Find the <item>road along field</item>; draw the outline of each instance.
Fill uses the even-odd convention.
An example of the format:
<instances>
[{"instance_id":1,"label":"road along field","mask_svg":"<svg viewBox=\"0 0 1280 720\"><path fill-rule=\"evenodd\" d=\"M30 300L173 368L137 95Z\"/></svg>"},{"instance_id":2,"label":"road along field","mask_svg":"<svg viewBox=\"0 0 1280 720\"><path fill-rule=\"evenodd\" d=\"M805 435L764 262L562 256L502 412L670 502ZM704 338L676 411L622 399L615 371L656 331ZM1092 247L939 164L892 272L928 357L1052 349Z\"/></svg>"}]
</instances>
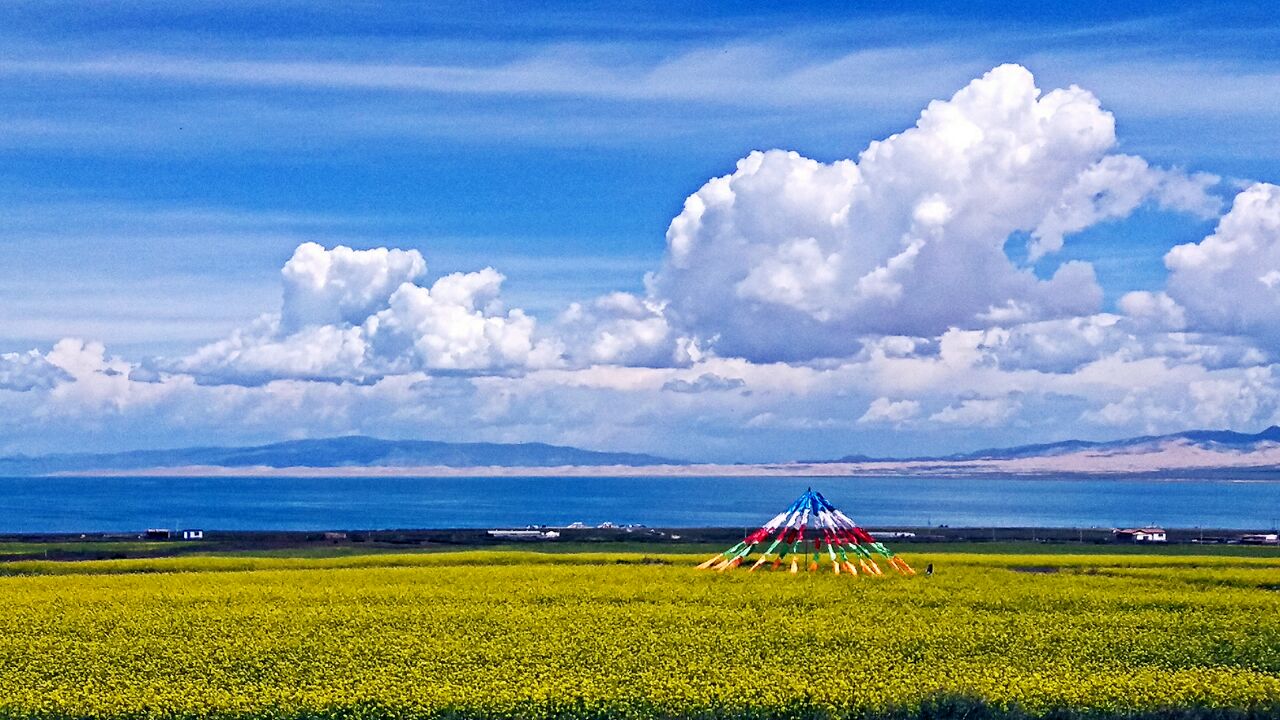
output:
<instances>
[{"instance_id":1,"label":"road along field","mask_svg":"<svg viewBox=\"0 0 1280 720\"><path fill-rule=\"evenodd\" d=\"M1280 714L1280 558L941 554L907 554L917 568L936 562L935 576L914 578L696 571L697 555L464 553L323 558L219 557L64 563L22 562L0 568L0 718L709 718L930 716L1158 717L1177 707L1188 717L1271 717Z\"/></svg>"}]
</instances>

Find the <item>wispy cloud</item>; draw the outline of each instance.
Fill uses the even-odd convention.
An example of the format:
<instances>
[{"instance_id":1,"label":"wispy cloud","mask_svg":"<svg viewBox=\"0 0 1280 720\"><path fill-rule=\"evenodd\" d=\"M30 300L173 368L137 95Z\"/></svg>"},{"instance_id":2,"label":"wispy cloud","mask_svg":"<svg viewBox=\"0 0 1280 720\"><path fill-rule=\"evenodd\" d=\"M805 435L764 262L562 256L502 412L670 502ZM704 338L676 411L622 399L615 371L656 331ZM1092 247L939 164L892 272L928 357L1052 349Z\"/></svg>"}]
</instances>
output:
<instances>
[{"instance_id":1,"label":"wispy cloud","mask_svg":"<svg viewBox=\"0 0 1280 720\"><path fill-rule=\"evenodd\" d=\"M1038 27L912 35L896 27L870 44L863 32L834 40L829 27L785 28L767 39L760 33L652 43L551 38L485 46L472 53L426 45L375 56L355 42L267 42L260 45L149 52L64 48L55 53L26 45L0 59L0 74L12 87L0 91L11 100L0 114L0 143L27 146L103 143L146 149L177 144L198 148L351 144L357 138L408 138L479 142L502 140L555 146L586 142L596 145L641 144L741 135L765 139L829 137L841 129L878 128L998 62L1017 61L1032 67L1048 83L1085 85L1132 122L1147 119L1190 122L1208 120L1275 127L1280 101L1280 63L1271 58L1233 54L1230 41L1193 61L1167 40L1170 31L1184 32L1186 18L1158 18L1093 28L1068 28L1056 35ZM50 97L32 103L31 89ZM1131 38L1117 49L1115 38Z\"/></svg>"},{"instance_id":2,"label":"wispy cloud","mask_svg":"<svg viewBox=\"0 0 1280 720\"><path fill-rule=\"evenodd\" d=\"M77 59L13 59L0 63L0 73L12 76L80 77L251 87L546 97L574 97L627 101L668 101L787 106L815 103L868 105L879 107L915 98L930 88L968 76L983 63L975 59L961 67L941 62L949 48L922 46L861 50L825 57L812 57L781 45L732 43L698 48L654 61L626 57L611 46L558 44L508 62L481 64L345 62L299 59L220 59L167 55L136 55ZM887 75L899 76L901 83L876 83Z\"/></svg>"}]
</instances>

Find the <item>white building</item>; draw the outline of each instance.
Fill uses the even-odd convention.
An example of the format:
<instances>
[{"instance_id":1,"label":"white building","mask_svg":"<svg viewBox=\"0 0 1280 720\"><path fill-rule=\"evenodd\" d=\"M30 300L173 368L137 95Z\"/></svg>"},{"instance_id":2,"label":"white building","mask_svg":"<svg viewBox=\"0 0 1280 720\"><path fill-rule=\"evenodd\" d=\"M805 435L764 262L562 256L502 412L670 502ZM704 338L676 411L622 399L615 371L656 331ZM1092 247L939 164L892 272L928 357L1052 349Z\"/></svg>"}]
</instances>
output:
<instances>
[{"instance_id":1,"label":"white building","mask_svg":"<svg viewBox=\"0 0 1280 720\"><path fill-rule=\"evenodd\" d=\"M1113 530L1113 537L1119 541L1139 543L1163 543L1167 542L1167 535L1164 529L1156 527L1145 527L1143 528L1121 529Z\"/></svg>"},{"instance_id":2,"label":"white building","mask_svg":"<svg viewBox=\"0 0 1280 720\"><path fill-rule=\"evenodd\" d=\"M487 534L495 538L513 540L553 540L560 537L560 533L553 530L549 531L531 530L488 530Z\"/></svg>"}]
</instances>

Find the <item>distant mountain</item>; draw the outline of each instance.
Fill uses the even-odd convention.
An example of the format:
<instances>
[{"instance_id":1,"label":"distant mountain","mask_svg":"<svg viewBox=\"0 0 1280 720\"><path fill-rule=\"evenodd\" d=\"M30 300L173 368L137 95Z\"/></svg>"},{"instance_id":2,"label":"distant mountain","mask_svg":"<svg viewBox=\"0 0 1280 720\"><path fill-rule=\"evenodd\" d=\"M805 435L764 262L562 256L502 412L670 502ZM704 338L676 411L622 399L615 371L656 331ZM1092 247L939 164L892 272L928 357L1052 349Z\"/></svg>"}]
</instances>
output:
<instances>
[{"instance_id":1,"label":"distant mountain","mask_svg":"<svg viewBox=\"0 0 1280 720\"><path fill-rule=\"evenodd\" d=\"M968 453L951 455L939 459L956 460L980 460L1059 456L1083 451L1136 453L1156 451L1173 443L1192 446L1211 451L1251 451L1266 443L1280 443L1280 426L1272 426L1260 432L1252 434L1230 431L1196 430L1157 436L1143 436L1112 441L1096 442L1073 440L1044 444L1037 444L998 449L986 449Z\"/></svg>"},{"instance_id":2,"label":"distant mountain","mask_svg":"<svg viewBox=\"0 0 1280 720\"><path fill-rule=\"evenodd\" d=\"M388 440L359 436L346 436L334 438L290 441L251 447L204 447L167 450L145 450L103 454L57 454L33 457L23 456L0 458L0 476L26 476L68 472L117 471L198 466L239 468L259 466L273 468L304 467L326 468L345 467L415 467L437 466L460 467L516 467L685 465L683 461L642 454L601 452L537 443L504 444L492 443L456 443L416 440Z\"/></svg>"},{"instance_id":3,"label":"distant mountain","mask_svg":"<svg viewBox=\"0 0 1280 720\"><path fill-rule=\"evenodd\" d=\"M995 448L951 455L924 457L896 457L892 459L876 459L863 455L847 455L831 462L886 462L907 461L932 462L983 460L1015 460L1033 457L1056 457L1081 454L1098 455L1142 455L1165 451L1172 447L1193 447L1203 451L1237 455L1246 452L1266 450L1280 443L1280 427L1272 426L1259 433L1237 433L1232 430L1189 430L1183 433L1172 433L1165 436L1144 436L1101 442L1084 441L1080 439L1066 439L1066 441Z\"/></svg>"}]
</instances>

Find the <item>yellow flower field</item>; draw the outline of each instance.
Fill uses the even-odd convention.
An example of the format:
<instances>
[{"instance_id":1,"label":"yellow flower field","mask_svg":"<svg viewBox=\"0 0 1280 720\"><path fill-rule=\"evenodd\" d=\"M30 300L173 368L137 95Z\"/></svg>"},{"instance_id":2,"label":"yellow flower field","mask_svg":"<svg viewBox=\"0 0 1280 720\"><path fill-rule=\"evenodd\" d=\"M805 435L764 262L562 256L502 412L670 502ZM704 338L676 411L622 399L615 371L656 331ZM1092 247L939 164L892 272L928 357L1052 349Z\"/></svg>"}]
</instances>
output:
<instances>
[{"instance_id":1,"label":"yellow flower field","mask_svg":"<svg viewBox=\"0 0 1280 720\"><path fill-rule=\"evenodd\" d=\"M1280 707L1280 559L1203 557L905 554L914 565L939 564L932 578L696 572L701 557L467 552L429 555L381 555L325 559L197 558L76 563L9 563L0 573L0 718L553 717L861 717L894 710L903 714L945 697L981 698L996 712L1114 714L1174 707L1250 711L1262 716Z\"/></svg>"}]
</instances>

